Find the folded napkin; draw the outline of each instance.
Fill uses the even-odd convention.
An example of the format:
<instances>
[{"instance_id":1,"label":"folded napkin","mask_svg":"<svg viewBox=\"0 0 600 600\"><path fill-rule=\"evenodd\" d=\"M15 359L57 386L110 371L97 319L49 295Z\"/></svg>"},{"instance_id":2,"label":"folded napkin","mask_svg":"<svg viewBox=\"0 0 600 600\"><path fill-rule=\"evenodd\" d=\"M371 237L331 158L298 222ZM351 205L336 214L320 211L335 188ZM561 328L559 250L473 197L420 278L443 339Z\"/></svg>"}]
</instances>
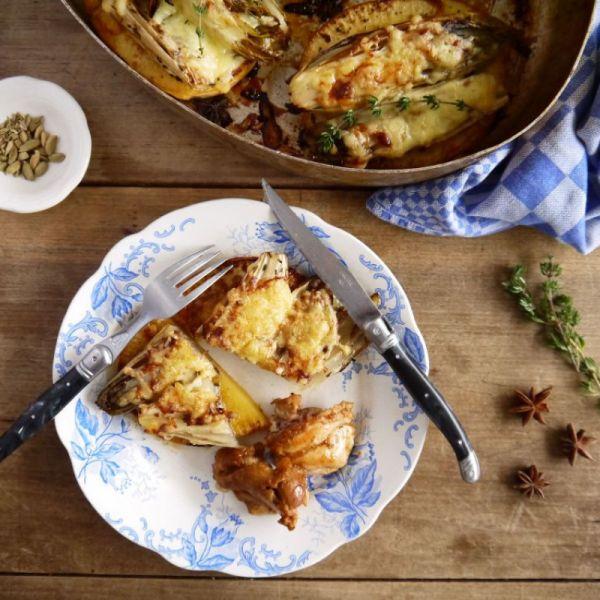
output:
<instances>
[{"instance_id":1,"label":"folded napkin","mask_svg":"<svg viewBox=\"0 0 600 600\"><path fill-rule=\"evenodd\" d=\"M440 236L456 236L477 237L505 230L518 225L532 226L574 247L582 253L588 253L600 245L600 68L598 55L600 39L600 9L597 4L595 26L576 71L560 99L541 123L517 140L459 172L420 184L380 190L367 199L367 208L381 219L417 232Z\"/></svg>"}]
</instances>

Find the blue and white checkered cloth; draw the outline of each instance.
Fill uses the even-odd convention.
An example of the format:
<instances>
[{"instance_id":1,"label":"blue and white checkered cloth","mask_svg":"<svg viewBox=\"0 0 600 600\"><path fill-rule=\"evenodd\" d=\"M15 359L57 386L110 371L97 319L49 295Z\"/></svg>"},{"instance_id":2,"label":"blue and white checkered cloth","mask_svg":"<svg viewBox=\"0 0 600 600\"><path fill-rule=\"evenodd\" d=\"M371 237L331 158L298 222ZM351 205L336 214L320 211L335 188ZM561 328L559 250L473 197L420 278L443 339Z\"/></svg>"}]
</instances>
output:
<instances>
[{"instance_id":1,"label":"blue and white checkered cloth","mask_svg":"<svg viewBox=\"0 0 600 600\"><path fill-rule=\"evenodd\" d=\"M540 124L517 140L459 172L420 184L380 190L368 199L367 208L381 219L417 232L440 236L457 236L476 237L494 233L519 225L532 226L587 254L600 245L600 38L600 6L596 6L596 26L588 42L577 70L558 102Z\"/></svg>"}]
</instances>

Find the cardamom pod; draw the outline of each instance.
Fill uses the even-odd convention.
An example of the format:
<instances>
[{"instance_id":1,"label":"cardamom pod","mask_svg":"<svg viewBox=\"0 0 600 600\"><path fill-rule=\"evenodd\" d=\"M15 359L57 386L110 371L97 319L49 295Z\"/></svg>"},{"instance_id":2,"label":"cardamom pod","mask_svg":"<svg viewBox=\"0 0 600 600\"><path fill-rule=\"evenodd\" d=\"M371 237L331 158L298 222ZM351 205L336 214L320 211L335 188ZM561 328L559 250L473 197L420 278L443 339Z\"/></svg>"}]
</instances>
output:
<instances>
[{"instance_id":1,"label":"cardamom pod","mask_svg":"<svg viewBox=\"0 0 600 600\"><path fill-rule=\"evenodd\" d=\"M33 181L35 178L34 172L29 163L25 162L22 166L22 172L26 180Z\"/></svg>"},{"instance_id":2,"label":"cardamom pod","mask_svg":"<svg viewBox=\"0 0 600 600\"><path fill-rule=\"evenodd\" d=\"M24 142L20 148L21 153L22 152L28 152L36 148L40 145L40 141L36 139L31 139L25 142Z\"/></svg>"},{"instance_id":3,"label":"cardamom pod","mask_svg":"<svg viewBox=\"0 0 600 600\"><path fill-rule=\"evenodd\" d=\"M20 171L21 167L21 163L19 162L14 162L8 166L5 172L9 175L17 175Z\"/></svg>"},{"instance_id":4,"label":"cardamom pod","mask_svg":"<svg viewBox=\"0 0 600 600\"><path fill-rule=\"evenodd\" d=\"M58 139L56 135L52 134L48 136L47 140L44 144L44 147L48 154L49 155L51 155L55 153L57 145Z\"/></svg>"},{"instance_id":5,"label":"cardamom pod","mask_svg":"<svg viewBox=\"0 0 600 600\"><path fill-rule=\"evenodd\" d=\"M59 139L57 135L48 133L43 127L44 117L18 113L15 113L0 123L0 171L6 175L21 176L31 182L47 172L50 162L59 163L65 161L65 154L57 151Z\"/></svg>"},{"instance_id":6,"label":"cardamom pod","mask_svg":"<svg viewBox=\"0 0 600 600\"><path fill-rule=\"evenodd\" d=\"M45 174L48 168L48 163L44 162L40 162L34 170L35 177L39 177Z\"/></svg>"}]
</instances>

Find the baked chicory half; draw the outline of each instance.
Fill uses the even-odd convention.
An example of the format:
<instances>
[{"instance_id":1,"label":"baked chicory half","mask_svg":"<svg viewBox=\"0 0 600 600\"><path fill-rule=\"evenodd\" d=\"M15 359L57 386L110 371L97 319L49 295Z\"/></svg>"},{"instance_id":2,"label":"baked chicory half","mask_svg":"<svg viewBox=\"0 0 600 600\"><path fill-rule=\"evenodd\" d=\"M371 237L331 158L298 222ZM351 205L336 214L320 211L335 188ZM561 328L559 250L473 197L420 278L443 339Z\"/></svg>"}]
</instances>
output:
<instances>
[{"instance_id":1,"label":"baked chicory half","mask_svg":"<svg viewBox=\"0 0 600 600\"><path fill-rule=\"evenodd\" d=\"M197 445L238 446L237 438L267 427L269 422L265 415L244 390L213 362L209 356L177 326L169 322L155 322L132 340L128 353L137 350L141 343L142 349L125 363L120 371L107 385L98 397L97 403L102 409L111 414L134 412L143 429L164 439ZM145 344L144 337L158 329L157 333Z\"/></svg>"},{"instance_id":2,"label":"baked chicory half","mask_svg":"<svg viewBox=\"0 0 600 600\"><path fill-rule=\"evenodd\" d=\"M340 371L361 351L367 346L367 341L329 289L316 277L304 278L290 267L285 254L266 252L248 264L238 284L230 288L222 300L215 305L210 316L199 328L196 335L204 339L210 344L227 350L261 367L293 381L309 383Z\"/></svg>"},{"instance_id":3,"label":"baked chicory half","mask_svg":"<svg viewBox=\"0 0 600 600\"><path fill-rule=\"evenodd\" d=\"M254 65L256 60L267 61L277 59L281 54L287 41L287 27L283 14L274 0L86 0L86 5L95 29L106 43L139 72L163 90L179 98L208 97L228 92Z\"/></svg>"}]
</instances>

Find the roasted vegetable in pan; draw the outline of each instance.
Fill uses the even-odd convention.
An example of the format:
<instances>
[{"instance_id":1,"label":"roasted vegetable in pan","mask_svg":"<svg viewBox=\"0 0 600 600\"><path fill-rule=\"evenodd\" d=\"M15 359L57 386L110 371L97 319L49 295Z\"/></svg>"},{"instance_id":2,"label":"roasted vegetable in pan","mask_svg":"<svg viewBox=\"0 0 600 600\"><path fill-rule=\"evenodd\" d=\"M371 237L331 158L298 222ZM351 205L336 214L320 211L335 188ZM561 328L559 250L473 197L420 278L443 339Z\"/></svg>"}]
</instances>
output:
<instances>
[{"instance_id":1,"label":"roasted vegetable in pan","mask_svg":"<svg viewBox=\"0 0 600 600\"><path fill-rule=\"evenodd\" d=\"M165 439L201 445L237 446L236 436L244 435L265 427L268 421L260 409L228 375L220 371L207 355L184 333L173 324L167 322L140 353L133 357L109 383L101 393L97 401L100 407L111 414L115 414L134 411L141 426L147 431ZM227 392L228 404L223 400L223 391Z\"/></svg>"},{"instance_id":2,"label":"roasted vegetable in pan","mask_svg":"<svg viewBox=\"0 0 600 600\"><path fill-rule=\"evenodd\" d=\"M468 17L472 17L474 13L486 12L495 0L368 0L370 1L350 4L347 8L323 24L314 34L304 49L299 66L301 70L305 68L328 50L353 37L398 24L444 16L458 19Z\"/></svg>"},{"instance_id":3,"label":"roasted vegetable in pan","mask_svg":"<svg viewBox=\"0 0 600 600\"><path fill-rule=\"evenodd\" d=\"M399 23L407 22L416 17L424 18L434 16L440 9L440 3L436 0L373 0L352 5L322 25L315 33L305 48L300 63L300 68L303 69L313 62L317 57L338 44L355 36L367 33Z\"/></svg>"},{"instance_id":4,"label":"roasted vegetable in pan","mask_svg":"<svg viewBox=\"0 0 600 600\"><path fill-rule=\"evenodd\" d=\"M284 16L275 0L171 0L177 12L196 28L219 39L224 47L230 48L238 54L250 59L267 61L280 57L285 46L287 27Z\"/></svg>"},{"instance_id":5,"label":"roasted vegetable in pan","mask_svg":"<svg viewBox=\"0 0 600 600\"><path fill-rule=\"evenodd\" d=\"M372 157L400 157L412 149L425 147L445 139L488 115L493 114L509 101L505 89L498 79L492 73L482 73L462 79L452 80L435 86L414 89L392 102L380 103L374 99L369 109L357 111L351 124L346 126L338 121L330 121L322 132L319 139L321 151L335 154L343 152L347 163L356 166L365 166Z\"/></svg>"},{"instance_id":6,"label":"roasted vegetable in pan","mask_svg":"<svg viewBox=\"0 0 600 600\"><path fill-rule=\"evenodd\" d=\"M501 106L518 94L539 10L525 2L510 0L277 0L83 0L98 35L143 76L169 94L188 102L187 107L232 133L287 154L336 166L402 169L424 167L452 160L496 138L521 110L521 103L499 113L489 111L490 105ZM437 96L438 86L456 81L470 84L472 75L489 74L495 83L476 90L478 98L470 107L466 97L445 95L436 114L423 116L424 98ZM388 107L397 103L403 113L406 101L413 101L413 108L398 117ZM484 102L480 96L484 88L495 94ZM203 321L194 313L195 327L184 331L196 331ZM462 91L442 87L442 93ZM460 114L447 108L454 103ZM438 109L433 99L428 107Z\"/></svg>"},{"instance_id":7,"label":"roasted vegetable in pan","mask_svg":"<svg viewBox=\"0 0 600 600\"><path fill-rule=\"evenodd\" d=\"M215 308L212 315L197 333L211 344L229 351L255 364L289 379L305 383L339 371L367 345L365 338L359 334L348 316L321 281L314 278L299 284L299 278L288 265L285 254L265 253L248 266L246 273L239 285L229 290L225 298Z\"/></svg>"},{"instance_id":8,"label":"roasted vegetable in pan","mask_svg":"<svg viewBox=\"0 0 600 600\"><path fill-rule=\"evenodd\" d=\"M418 20L388 27L354 39L333 49L329 53L295 76L290 83L291 96L295 105L303 109L335 111L360 108L367 105L369 98L376 97L382 102L397 98L406 91L416 87L432 85L451 79L458 79L481 69L497 54L500 46L500 39L491 26L471 20L457 20L452 17L427 21Z\"/></svg>"},{"instance_id":9,"label":"roasted vegetable in pan","mask_svg":"<svg viewBox=\"0 0 600 600\"><path fill-rule=\"evenodd\" d=\"M273 0L85 0L94 26L102 38L126 61L163 90L179 98L207 97L228 92L253 66L255 60L272 60L280 55L285 44L287 27L281 12Z\"/></svg>"}]
</instances>

